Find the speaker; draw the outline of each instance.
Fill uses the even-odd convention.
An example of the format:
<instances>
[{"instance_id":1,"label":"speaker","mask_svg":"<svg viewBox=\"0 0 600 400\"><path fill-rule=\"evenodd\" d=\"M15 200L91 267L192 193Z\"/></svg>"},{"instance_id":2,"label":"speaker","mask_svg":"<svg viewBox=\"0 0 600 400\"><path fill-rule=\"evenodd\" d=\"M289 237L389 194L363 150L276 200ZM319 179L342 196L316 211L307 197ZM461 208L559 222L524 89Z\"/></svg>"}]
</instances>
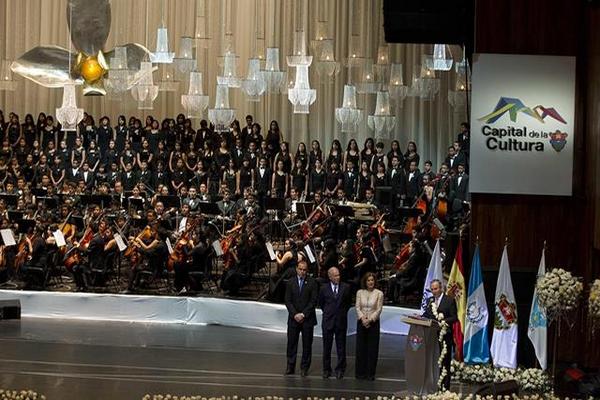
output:
<instances>
[{"instance_id":1,"label":"speaker","mask_svg":"<svg viewBox=\"0 0 600 400\"><path fill-rule=\"evenodd\" d=\"M0 300L0 320L9 319L20 319L21 315L21 306L19 300Z\"/></svg>"},{"instance_id":2,"label":"speaker","mask_svg":"<svg viewBox=\"0 0 600 400\"><path fill-rule=\"evenodd\" d=\"M490 383L479 386L475 391L474 395L487 396L502 396L516 394L518 395L519 389L518 383L515 379L499 383Z\"/></svg>"}]
</instances>

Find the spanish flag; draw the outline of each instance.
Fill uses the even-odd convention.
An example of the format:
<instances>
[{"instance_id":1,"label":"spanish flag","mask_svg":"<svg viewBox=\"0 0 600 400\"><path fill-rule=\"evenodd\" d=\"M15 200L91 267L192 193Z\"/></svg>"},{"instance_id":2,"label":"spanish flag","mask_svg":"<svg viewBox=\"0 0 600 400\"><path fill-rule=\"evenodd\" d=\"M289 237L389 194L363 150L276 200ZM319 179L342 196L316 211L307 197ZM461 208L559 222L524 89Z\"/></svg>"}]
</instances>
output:
<instances>
[{"instance_id":1,"label":"spanish flag","mask_svg":"<svg viewBox=\"0 0 600 400\"><path fill-rule=\"evenodd\" d=\"M447 294L455 299L457 308L458 320L452 327L455 346L455 359L459 361L463 361L463 346L466 310L466 304L467 296L462 258L462 238L460 238L455 257L449 278L448 285Z\"/></svg>"}]
</instances>

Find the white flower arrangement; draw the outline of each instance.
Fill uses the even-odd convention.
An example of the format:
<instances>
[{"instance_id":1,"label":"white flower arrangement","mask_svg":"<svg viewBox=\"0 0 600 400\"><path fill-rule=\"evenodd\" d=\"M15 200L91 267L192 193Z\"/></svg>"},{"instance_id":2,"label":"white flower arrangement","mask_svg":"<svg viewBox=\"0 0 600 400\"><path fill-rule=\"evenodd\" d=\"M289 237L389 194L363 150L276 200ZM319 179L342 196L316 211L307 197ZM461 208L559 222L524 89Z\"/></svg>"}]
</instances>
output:
<instances>
[{"instance_id":1,"label":"white flower arrangement","mask_svg":"<svg viewBox=\"0 0 600 400\"><path fill-rule=\"evenodd\" d=\"M446 391L423 396L409 396L401 397L395 396L358 397L350 397L350 400L562 400L551 392L540 394L532 394L519 396L515 394L511 395L501 395L495 396L491 395L483 396L478 395L457 393ZM246 400L246 397L230 396L207 397L203 396L178 396L169 394L163 395L152 395L146 394L141 400ZM277 396L258 396L254 397L248 397L247 400L287 400L283 397ZM298 398L298 400L335 400L335 397L307 397L305 398ZM568 397L563 400L569 400Z\"/></svg>"},{"instance_id":2,"label":"white flower arrangement","mask_svg":"<svg viewBox=\"0 0 600 400\"><path fill-rule=\"evenodd\" d=\"M10 390L0 389L0 400L46 400L46 397L44 395L40 395L36 392L31 390L19 390L21 391L14 390Z\"/></svg>"},{"instance_id":3,"label":"white flower arrangement","mask_svg":"<svg viewBox=\"0 0 600 400\"><path fill-rule=\"evenodd\" d=\"M531 392L543 393L551 388L551 381L549 376L545 371L535 368L520 368L516 369L502 368L496 368L488 364L481 364L469 365L453 360L451 369L453 378L459 381L465 382L482 384L487 383L498 383L516 379L522 391Z\"/></svg>"},{"instance_id":4,"label":"white flower arrangement","mask_svg":"<svg viewBox=\"0 0 600 400\"><path fill-rule=\"evenodd\" d=\"M588 300L588 314L593 330L600 324L600 279L596 279L590 286L590 290Z\"/></svg>"},{"instance_id":5,"label":"white flower arrangement","mask_svg":"<svg viewBox=\"0 0 600 400\"><path fill-rule=\"evenodd\" d=\"M547 318L552 321L562 317L568 317L578 306L583 290L583 285L580 279L573 276L570 272L560 268L555 268L548 272L538 279L536 287L540 301L540 305L544 308Z\"/></svg>"},{"instance_id":6,"label":"white flower arrangement","mask_svg":"<svg viewBox=\"0 0 600 400\"><path fill-rule=\"evenodd\" d=\"M438 322L440 329L438 336L438 340L441 344L441 348L440 355L438 359L438 364L441 368L440 371L440 375L437 384L439 390L443 390L442 389L443 382L448 373L447 368L443 365L443 361L449 350L448 351L447 345L444 338L448 330L448 325L444 318L444 314L438 312L438 308L435 301L431 303L432 314Z\"/></svg>"}]
</instances>

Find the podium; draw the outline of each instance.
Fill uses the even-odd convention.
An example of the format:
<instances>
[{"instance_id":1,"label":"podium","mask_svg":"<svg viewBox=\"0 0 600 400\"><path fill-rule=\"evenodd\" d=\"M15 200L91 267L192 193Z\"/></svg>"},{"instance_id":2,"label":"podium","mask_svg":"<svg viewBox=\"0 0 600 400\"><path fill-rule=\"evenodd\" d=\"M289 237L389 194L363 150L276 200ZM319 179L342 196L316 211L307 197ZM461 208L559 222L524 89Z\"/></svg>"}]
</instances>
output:
<instances>
[{"instance_id":1,"label":"podium","mask_svg":"<svg viewBox=\"0 0 600 400\"><path fill-rule=\"evenodd\" d=\"M405 354L405 371L408 395L417 395L419 396L431 394L437 392L437 384L439 377L439 368L438 361L440 353L440 347L438 339L439 331L439 326L436 321L419 317L406 317L401 320L411 326L408 334Z\"/></svg>"}]
</instances>

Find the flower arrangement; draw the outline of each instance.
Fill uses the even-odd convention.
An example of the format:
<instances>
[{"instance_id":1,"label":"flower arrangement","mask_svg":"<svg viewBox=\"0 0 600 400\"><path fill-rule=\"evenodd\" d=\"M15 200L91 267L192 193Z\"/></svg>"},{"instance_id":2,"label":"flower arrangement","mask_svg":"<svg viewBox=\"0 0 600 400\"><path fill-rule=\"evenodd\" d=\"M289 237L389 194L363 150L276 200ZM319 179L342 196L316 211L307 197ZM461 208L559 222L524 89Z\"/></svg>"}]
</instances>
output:
<instances>
[{"instance_id":1,"label":"flower arrangement","mask_svg":"<svg viewBox=\"0 0 600 400\"><path fill-rule=\"evenodd\" d=\"M592 331L600 325L600 279L596 279L590 286L590 290L588 300L588 314L590 321L592 325Z\"/></svg>"},{"instance_id":2,"label":"flower arrangement","mask_svg":"<svg viewBox=\"0 0 600 400\"><path fill-rule=\"evenodd\" d=\"M46 400L46 397L35 392L31 390L19 390L21 391L14 390L10 390L0 389L0 400Z\"/></svg>"},{"instance_id":3,"label":"flower arrangement","mask_svg":"<svg viewBox=\"0 0 600 400\"><path fill-rule=\"evenodd\" d=\"M551 379L545 371L535 368L524 369L526 368L511 369L507 368L496 368L488 364L483 364L469 365L453 360L451 368L452 374L454 379L464 382L483 384L486 383L498 383L510 380L516 380L522 391L543 393L551 388Z\"/></svg>"},{"instance_id":4,"label":"flower arrangement","mask_svg":"<svg viewBox=\"0 0 600 400\"><path fill-rule=\"evenodd\" d=\"M423 396L409 396L403 397L389 396L378 396L370 398L369 396L361 397L351 397L350 400L560 400L560 398L551 393L525 395L519 396L514 394L510 396L492 395L484 396L469 394L464 394L445 391ZM246 397L230 396L209 397L201 396L179 396L167 394L165 395L152 395L146 394L142 400L285 400L285 397L273 396L266 396ZM336 398L332 396L330 397L307 397L306 400L335 400ZM297 400L304 400L304 398L300 398Z\"/></svg>"},{"instance_id":5,"label":"flower arrangement","mask_svg":"<svg viewBox=\"0 0 600 400\"><path fill-rule=\"evenodd\" d=\"M443 365L443 361L448 352L447 345L444 338L448 330L448 325L444 318L443 313L438 312L438 308L435 301L431 303L432 312L435 318L438 322L440 328L438 336L438 340L441 344L441 348L440 355L438 359L438 364L441 368L440 371L440 375L437 384L439 390L443 390L443 382L448 373L447 368Z\"/></svg>"},{"instance_id":6,"label":"flower arrangement","mask_svg":"<svg viewBox=\"0 0 600 400\"><path fill-rule=\"evenodd\" d=\"M580 279L576 278L569 272L561 268L555 268L548 272L538 279L536 286L540 300L540 304L544 309L547 317L550 322L560 318L568 317L577 307L583 291L583 285Z\"/></svg>"}]
</instances>

